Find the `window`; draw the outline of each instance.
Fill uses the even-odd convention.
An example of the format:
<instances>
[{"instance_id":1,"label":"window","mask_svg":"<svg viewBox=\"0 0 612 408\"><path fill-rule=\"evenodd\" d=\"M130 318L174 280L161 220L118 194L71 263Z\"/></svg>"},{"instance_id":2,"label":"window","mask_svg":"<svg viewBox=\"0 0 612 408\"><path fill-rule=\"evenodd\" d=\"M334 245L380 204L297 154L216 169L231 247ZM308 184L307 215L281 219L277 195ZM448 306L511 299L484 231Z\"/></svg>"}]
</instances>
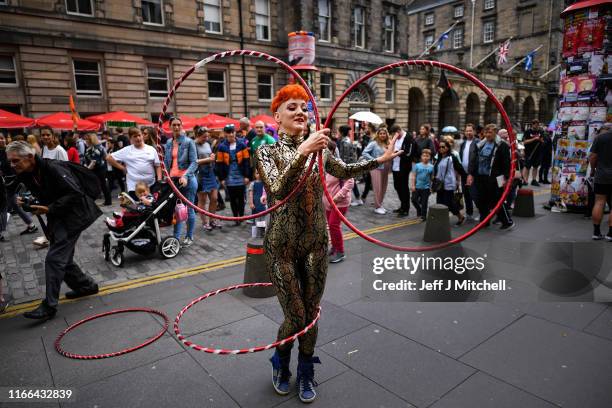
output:
<instances>
[{"instance_id":1,"label":"window","mask_svg":"<svg viewBox=\"0 0 612 408\"><path fill-rule=\"evenodd\" d=\"M454 30L453 35L453 48L455 49L462 48L463 46L463 28L458 28Z\"/></svg>"},{"instance_id":2,"label":"window","mask_svg":"<svg viewBox=\"0 0 612 408\"><path fill-rule=\"evenodd\" d=\"M328 101L332 99L333 95L333 74L325 73L321 73L320 80L320 99Z\"/></svg>"},{"instance_id":3,"label":"window","mask_svg":"<svg viewBox=\"0 0 612 408\"><path fill-rule=\"evenodd\" d=\"M385 87L385 102L389 103L393 103L394 102L395 92L395 80L387 79L386 78Z\"/></svg>"},{"instance_id":4,"label":"window","mask_svg":"<svg viewBox=\"0 0 612 408\"><path fill-rule=\"evenodd\" d=\"M384 51L390 52L394 52L395 30L395 15L386 15L384 19Z\"/></svg>"},{"instance_id":5,"label":"window","mask_svg":"<svg viewBox=\"0 0 612 408\"><path fill-rule=\"evenodd\" d=\"M0 56L0 86L7 86L18 85L16 72L14 58L11 56Z\"/></svg>"},{"instance_id":6,"label":"window","mask_svg":"<svg viewBox=\"0 0 612 408\"><path fill-rule=\"evenodd\" d=\"M211 33L222 33L221 20L222 22L222 10L220 2L222 0L204 0L204 23L205 31Z\"/></svg>"},{"instance_id":7,"label":"window","mask_svg":"<svg viewBox=\"0 0 612 408\"><path fill-rule=\"evenodd\" d=\"M485 0L484 3L484 10L489 10L495 8L495 0Z\"/></svg>"},{"instance_id":8,"label":"window","mask_svg":"<svg viewBox=\"0 0 612 408\"><path fill-rule=\"evenodd\" d=\"M226 96L225 83L225 71L208 70L208 89L209 99L214 100L225 100Z\"/></svg>"},{"instance_id":9,"label":"window","mask_svg":"<svg viewBox=\"0 0 612 408\"><path fill-rule=\"evenodd\" d=\"M142 16L144 24L159 25L163 25L162 0L141 0L142 10Z\"/></svg>"},{"instance_id":10,"label":"window","mask_svg":"<svg viewBox=\"0 0 612 408\"><path fill-rule=\"evenodd\" d=\"M168 88L168 71L167 67L147 66L147 76L148 88L149 96L153 98L164 98L167 96Z\"/></svg>"},{"instance_id":11,"label":"window","mask_svg":"<svg viewBox=\"0 0 612 408\"><path fill-rule=\"evenodd\" d=\"M331 32L331 6L329 0L318 0L318 15L319 31L320 41L326 42L330 42Z\"/></svg>"},{"instance_id":12,"label":"window","mask_svg":"<svg viewBox=\"0 0 612 408\"><path fill-rule=\"evenodd\" d=\"M432 13L430 13L425 15L425 24L426 26L435 24L434 23L434 14Z\"/></svg>"},{"instance_id":13,"label":"window","mask_svg":"<svg viewBox=\"0 0 612 408\"><path fill-rule=\"evenodd\" d=\"M483 28L483 42L486 43L490 43L494 41L495 33L495 29L494 22L488 21L490 22L485 22Z\"/></svg>"},{"instance_id":14,"label":"window","mask_svg":"<svg viewBox=\"0 0 612 408\"><path fill-rule=\"evenodd\" d=\"M432 34L427 34L426 33L424 42L425 44L425 49L427 49L432 46L432 45L434 42L434 35Z\"/></svg>"},{"instance_id":15,"label":"window","mask_svg":"<svg viewBox=\"0 0 612 408\"><path fill-rule=\"evenodd\" d=\"M66 9L68 14L82 15L89 16L93 16L93 9L92 0L66 0Z\"/></svg>"},{"instance_id":16,"label":"window","mask_svg":"<svg viewBox=\"0 0 612 408\"><path fill-rule=\"evenodd\" d=\"M97 61L73 60L74 74L75 87L77 95L82 96L101 96L102 92L101 93L100 73L99 64Z\"/></svg>"},{"instance_id":17,"label":"window","mask_svg":"<svg viewBox=\"0 0 612 408\"><path fill-rule=\"evenodd\" d=\"M354 39L355 47L360 48L365 48L365 11L363 7L355 7L354 12Z\"/></svg>"},{"instance_id":18,"label":"window","mask_svg":"<svg viewBox=\"0 0 612 408\"><path fill-rule=\"evenodd\" d=\"M8 4L8 0L0 0L0 5L6 5Z\"/></svg>"},{"instance_id":19,"label":"window","mask_svg":"<svg viewBox=\"0 0 612 408\"><path fill-rule=\"evenodd\" d=\"M270 41L270 21L269 0L255 0L255 12L256 34L256 39L261 40Z\"/></svg>"},{"instance_id":20,"label":"window","mask_svg":"<svg viewBox=\"0 0 612 408\"><path fill-rule=\"evenodd\" d=\"M454 18L460 18L464 16L464 6L462 5L458 5L454 7Z\"/></svg>"},{"instance_id":21,"label":"window","mask_svg":"<svg viewBox=\"0 0 612 408\"><path fill-rule=\"evenodd\" d=\"M534 24L533 11L529 10L529 11L522 12L519 16L519 34L522 36L531 35L533 32Z\"/></svg>"},{"instance_id":22,"label":"window","mask_svg":"<svg viewBox=\"0 0 612 408\"><path fill-rule=\"evenodd\" d=\"M258 99L261 101L271 101L273 96L273 75L268 73L258 73Z\"/></svg>"}]
</instances>

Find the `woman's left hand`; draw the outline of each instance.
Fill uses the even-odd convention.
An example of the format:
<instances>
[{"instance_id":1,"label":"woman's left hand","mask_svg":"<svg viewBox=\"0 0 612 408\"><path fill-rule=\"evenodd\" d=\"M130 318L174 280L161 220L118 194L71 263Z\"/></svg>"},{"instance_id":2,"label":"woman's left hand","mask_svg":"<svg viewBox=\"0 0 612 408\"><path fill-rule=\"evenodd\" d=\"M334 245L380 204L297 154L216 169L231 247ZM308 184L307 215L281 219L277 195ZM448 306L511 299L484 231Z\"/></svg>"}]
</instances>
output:
<instances>
[{"instance_id":1,"label":"woman's left hand","mask_svg":"<svg viewBox=\"0 0 612 408\"><path fill-rule=\"evenodd\" d=\"M395 135L397 136L394 136L389 145L382 156L381 156L376 159L380 165L381 164L382 164L389 161L402 154L404 150L394 151L395 147L395 143L400 135Z\"/></svg>"},{"instance_id":2,"label":"woman's left hand","mask_svg":"<svg viewBox=\"0 0 612 408\"><path fill-rule=\"evenodd\" d=\"M181 187L185 187L187 184L188 183L186 178L183 176L184 177L180 177L179 182L179 183Z\"/></svg>"}]
</instances>

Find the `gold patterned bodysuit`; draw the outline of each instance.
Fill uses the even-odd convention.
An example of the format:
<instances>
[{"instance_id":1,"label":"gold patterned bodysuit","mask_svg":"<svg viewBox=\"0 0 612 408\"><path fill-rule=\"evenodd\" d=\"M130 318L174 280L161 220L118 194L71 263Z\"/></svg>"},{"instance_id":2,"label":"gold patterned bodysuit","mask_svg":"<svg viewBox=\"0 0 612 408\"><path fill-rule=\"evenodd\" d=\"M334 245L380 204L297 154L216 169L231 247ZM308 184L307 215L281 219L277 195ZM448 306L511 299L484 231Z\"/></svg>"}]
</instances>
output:
<instances>
[{"instance_id":1,"label":"gold patterned bodysuit","mask_svg":"<svg viewBox=\"0 0 612 408\"><path fill-rule=\"evenodd\" d=\"M264 246L268 271L284 313L285 318L279 329L278 336L279 340L292 335L301 330L314 319L324 290L328 263L328 240L325 213L322 200L323 190L319 176L318 163L314 163L312 172L301 190L286 203L270 214L270 222L264 238ZM256 152L257 166L266 190L269 207L287 196L296 186L307 169L310 158L300 154L297 149L304 138L294 137L281 133L277 144L261 146ZM340 179L349 179L379 166L376 160L364 161L358 163L346 164L331 154L328 149L324 149L323 159L325 171ZM302 354L312 355L316 344L317 325L312 330L299 338L299 349ZM285 352L293 347L291 343L279 348L281 352Z\"/></svg>"}]
</instances>

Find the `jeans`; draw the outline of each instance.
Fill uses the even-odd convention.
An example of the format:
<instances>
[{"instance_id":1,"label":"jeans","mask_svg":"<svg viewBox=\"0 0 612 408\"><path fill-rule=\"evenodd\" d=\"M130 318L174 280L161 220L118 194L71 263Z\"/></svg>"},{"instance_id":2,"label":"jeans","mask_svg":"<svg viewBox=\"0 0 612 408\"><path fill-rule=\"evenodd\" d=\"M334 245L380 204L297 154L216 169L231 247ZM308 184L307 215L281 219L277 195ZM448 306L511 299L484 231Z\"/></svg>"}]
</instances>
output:
<instances>
[{"instance_id":1,"label":"jeans","mask_svg":"<svg viewBox=\"0 0 612 408\"><path fill-rule=\"evenodd\" d=\"M229 194L229 196L233 217L239 217L244 216L245 203L245 199L246 185L239 185L237 186L227 186L227 190Z\"/></svg>"},{"instance_id":2,"label":"jeans","mask_svg":"<svg viewBox=\"0 0 612 408\"><path fill-rule=\"evenodd\" d=\"M182 194L192 203L195 203L196 194L198 185L196 177L192 175L187 178L187 185L179 189ZM194 229L195 229L196 219L195 210L188 206L187 230L186 234L186 238L193 239ZM175 238L180 239L182 232L184 222L177 222L174 227L174 234Z\"/></svg>"},{"instance_id":3,"label":"jeans","mask_svg":"<svg viewBox=\"0 0 612 408\"><path fill-rule=\"evenodd\" d=\"M430 193L430 189L416 189L412 196L412 202L415 207L417 212L417 216L424 218L426 218L428 209L428 202Z\"/></svg>"},{"instance_id":4,"label":"jeans","mask_svg":"<svg viewBox=\"0 0 612 408\"><path fill-rule=\"evenodd\" d=\"M495 177L483 175L479 175L474 178L476 188L478 192L478 197L477 204L480 214L481 221L486 218L499 200L504 189L498 187L497 181ZM511 225L512 221L505 202L504 201L497 214L503 226Z\"/></svg>"},{"instance_id":5,"label":"jeans","mask_svg":"<svg viewBox=\"0 0 612 408\"><path fill-rule=\"evenodd\" d=\"M474 200L472 192L473 186L467 186L465 183L467 178L463 177L461 181L462 185L462 189L464 200L466 212L467 215L472 216L474 208L473 204Z\"/></svg>"}]
</instances>

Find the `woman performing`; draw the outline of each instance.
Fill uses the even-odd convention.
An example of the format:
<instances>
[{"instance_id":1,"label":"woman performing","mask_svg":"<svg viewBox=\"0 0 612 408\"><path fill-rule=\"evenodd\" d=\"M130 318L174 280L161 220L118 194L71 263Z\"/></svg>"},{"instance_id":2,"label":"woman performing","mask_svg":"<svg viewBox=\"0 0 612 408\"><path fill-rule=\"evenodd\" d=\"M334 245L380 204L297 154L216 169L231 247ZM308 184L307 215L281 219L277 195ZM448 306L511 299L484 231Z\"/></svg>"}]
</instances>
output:
<instances>
[{"instance_id":1,"label":"woman performing","mask_svg":"<svg viewBox=\"0 0 612 408\"><path fill-rule=\"evenodd\" d=\"M300 331L315 318L325 286L328 258L327 254L328 242L325 213L322 201L323 191L318 171L317 163L302 189L284 205L271 213L270 224L264 239L264 246L268 271L284 313L284 321L279 328L278 339L283 339ZM308 95L300 85L287 85L279 90L272 102L271 109L279 126L279 138L276 144L262 146L256 151L257 167L264 183L269 206L287 196L298 183L306 170L309 157L312 153L322 151L325 171L340 179L351 178L391 160L402 152L393 152L395 139L384 154L376 159L347 165L327 151L329 129L324 129L312 134L304 141L304 135L307 131L307 107ZM317 325L299 339L299 351L297 373L297 385L300 401L311 402L316 398L313 363L320 363L318 357L313 357L317 336ZM273 368L272 379L274 388L278 394L285 395L289 393L291 343L278 347L271 359Z\"/></svg>"}]
</instances>

